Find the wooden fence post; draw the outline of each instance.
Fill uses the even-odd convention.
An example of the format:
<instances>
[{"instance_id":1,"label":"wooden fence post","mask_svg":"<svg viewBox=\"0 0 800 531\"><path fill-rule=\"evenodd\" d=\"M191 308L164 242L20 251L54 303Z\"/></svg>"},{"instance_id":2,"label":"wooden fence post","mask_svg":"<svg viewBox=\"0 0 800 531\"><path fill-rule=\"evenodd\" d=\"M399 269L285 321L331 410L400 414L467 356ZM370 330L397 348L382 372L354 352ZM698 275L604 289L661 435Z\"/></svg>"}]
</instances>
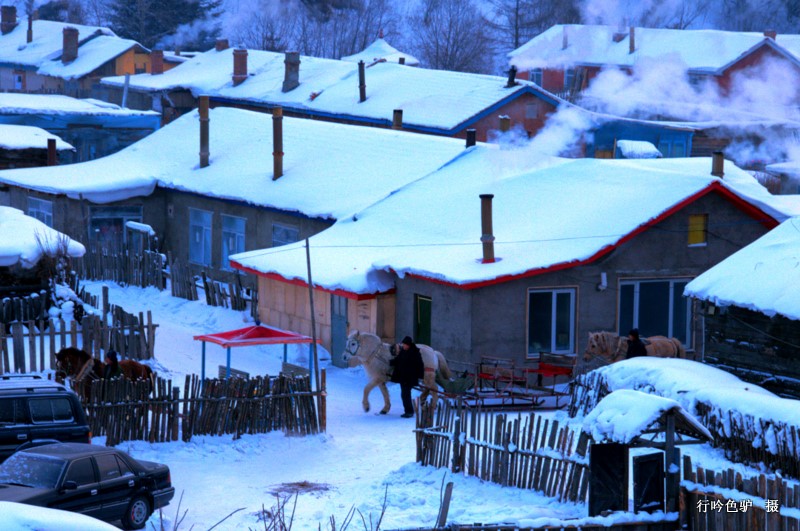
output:
<instances>
[{"instance_id":1,"label":"wooden fence post","mask_svg":"<svg viewBox=\"0 0 800 531\"><path fill-rule=\"evenodd\" d=\"M445 491L437 521L437 527L444 527L446 524L449 511L449 507L451 499L453 487L453 482L448 482L445 487Z\"/></svg>"},{"instance_id":2,"label":"wooden fence post","mask_svg":"<svg viewBox=\"0 0 800 531\"><path fill-rule=\"evenodd\" d=\"M180 395L179 387L175 386L172 390L172 411L171 418L172 416L171 437L171 441L177 441L179 437L179 415L180 411L179 406L179 393Z\"/></svg>"}]
</instances>

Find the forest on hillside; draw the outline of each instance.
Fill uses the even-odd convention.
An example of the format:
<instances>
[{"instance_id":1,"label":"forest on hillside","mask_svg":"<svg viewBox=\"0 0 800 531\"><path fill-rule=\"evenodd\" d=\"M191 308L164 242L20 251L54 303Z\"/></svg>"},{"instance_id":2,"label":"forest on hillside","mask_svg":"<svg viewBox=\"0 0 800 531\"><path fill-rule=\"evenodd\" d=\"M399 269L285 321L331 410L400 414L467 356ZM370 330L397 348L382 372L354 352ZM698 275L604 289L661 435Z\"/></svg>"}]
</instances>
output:
<instances>
[{"instance_id":1,"label":"forest on hillside","mask_svg":"<svg viewBox=\"0 0 800 531\"><path fill-rule=\"evenodd\" d=\"M770 29L785 33L796 33L800 16L800 0L337 0L15 0L19 13L25 15L37 10L40 18L109 27L122 37L131 38L150 48L207 50L219 36L226 38L234 45L273 51L297 50L304 55L337 58L359 52L382 33L392 45L418 58L424 67L498 74L505 66L505 55L552 25L563 23L597 23L627 26L678 28L709 28L742 31L760 31Z\"/></svg>"}]
</instances>

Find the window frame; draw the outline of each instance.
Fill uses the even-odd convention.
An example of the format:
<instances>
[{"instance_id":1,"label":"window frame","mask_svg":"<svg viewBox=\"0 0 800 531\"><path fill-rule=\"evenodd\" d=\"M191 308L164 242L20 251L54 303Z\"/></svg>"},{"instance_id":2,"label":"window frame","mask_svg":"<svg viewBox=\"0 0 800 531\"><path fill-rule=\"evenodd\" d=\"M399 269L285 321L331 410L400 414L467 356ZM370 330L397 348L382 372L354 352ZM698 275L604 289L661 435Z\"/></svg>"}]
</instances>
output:
<instances>
[{"instance_id":1,"label":"window frame","mask_svg":"<svg viewBox=\"0 0 800 531\"><path fill-rule=\"evenodd\" d=\"M226 214L221 214L221 231L220 250L221 262L220 269L227 270L234 270L230 265L229 256L246 251L246 232L247 218L239 216L234 216ZM225 225L226 218L233 220L237 223L242 222L241 233L234 231L226 230ZM232 253L229 248L227 254L226 253L228 233L236 239L236 248Z\"/></svg>"},{"instance_id":2,"label":"window frame","mask_svg":"<svg viewBox=\"0 0 800 531\"><path fill-rule=\"evenodd\" d=\"M47 200L32 196L28 196L27 200L28 206L28 215L42 222L49 227L53 229L53 201ZM47 210L49 207L49 213Z\"/></svg>"},{"instance_id":3,"label":"window frame","mask_svg":"<svg viewBox=\"0 0 800 531\"><path fill-rule=\"evenodd\" d=\"M667 311L668 319L668 330L662 334L668 337L677 337L675 333L676 325L673 321L675 316L675 283L681 283L688 284L694 278L682 276L678 277L662 277L630 278L620 279L618 283L617 317L617 327L619 335L627 335L628 330L624 330L622 326L623 317L622 310L623 286L633 286L632 316L630 328L640 328L640 289L642 284L651 283L668 283L669 298ZM685 299L686 324L684 347L688 350L694 347L694 336L692 325L694 316L692 304L690 298L680 297Z\"/></svg>"},{"instance_id":4,"label":"window frame","mask_svg":"<svg viewBox=\"0 0 800 531\"><path fill-rule=\"evenodd\" d=\"M577 347L576 337L577 333L577 318L578 286L559 286L555 287L531 287L526 290L526 360L539 360L541 352L545 352L557 354L575 354ZM549 347L538 352L532 352L530 347L531 335L531 293L550 293L551 297L550 334L551 338ZM557 334L558 294L570 294L569 301L569 314L570 318L569 329L569 339L570 347L566 349L557 349Z\"/></svg>"},{"instance_id":5,"label":"window frame","mask_svg":"<svg viewBox=\"0 0 800 531\"><path fill-rule=\"evenodd\" d=\"M687 239L688 247L706 247L708 244L708 219L709 217L707 213L701 214L689 214L688 218ZM700 235L700 241L693 241L693 235L697 235ZM699 221L700 227L694 226L693 220Z\"/></svg>"},{"instance_id":6,"label":"window frame","mask_svg":"<svg viewBox=\"0 0 800 531\"><path fill-rule=\"evenodd\" d=\"M276 247L289 244L294 243L301 240L300 235L300 227L296 225L292 225L285 223L277 222L273 222L271 230L271 239L272 247ZM275 240L275 228L286 230L295 230L297 233L297 239L293 241L287 241L280 243L275 243L282 240Z\"/></svg>"},{"instance_id":7,"label":"window frame","mask_svg":"<svg viewBox=\"0 0 800 531\"><path fill-rule=\"evenodd\" d=\"M530 72L530 81L541 87L543 82L543 75L544 71L543 68L533 68Z\"/></svg>"},{"instance_id":8,"label":"window frame","mask_svg":"<svg viewBox=\"0 0 800 531\"><path fill-rule=\"evenodd\" d=\"M189 234L188 251L188 261L193 264L205 266L211 266L213 259L213 220L214 212L207 210L190 207L188 207ZM202 251L203 261L197 261L192 250L196 243L193 238L195 225L200 228L202 236L199 243L203 246ZM207 226L204 224L200 225L196 224L192 221L192 212L196 212L204 215L208 215L208 221ZM208 235L208 250L205 249L206 235Z\"/></svg>"}]
</instances>

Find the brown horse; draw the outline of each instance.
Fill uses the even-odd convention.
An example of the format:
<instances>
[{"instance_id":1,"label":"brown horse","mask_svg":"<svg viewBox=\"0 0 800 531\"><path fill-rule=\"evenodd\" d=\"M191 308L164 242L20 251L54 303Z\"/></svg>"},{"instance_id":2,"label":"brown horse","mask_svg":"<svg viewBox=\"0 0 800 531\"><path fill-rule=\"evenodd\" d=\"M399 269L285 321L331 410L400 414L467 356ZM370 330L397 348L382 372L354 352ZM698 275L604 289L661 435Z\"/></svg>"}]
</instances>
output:
<instances>
[{"instance_id":1,"label":"brown horse","mask_svg":"<svg viewBox=\"0 0 800 531\"><path fill-rule=\"evenodd\" d=\"M588 344L584 356L584 361L588 362L597 357L607 363L611 363L626 359L628 346L627 337L618 335L611 332L602 331L600 332L590 332ZM648 338L642 338L648 356L659 357L672 357L685 358L686 354L682 343L676 338L668 338L664 336L652 336Z\"/></svg>"},{"instance_id":2,"label":"brown horse","mask_svg":"<svg viewBox=\"0 0 800 531\"><path fill-rule=\"evenodd\" d=\"M69 377L76 381L82 380L87 376L94 379L103 377L105 370L105 363L99 359L94 359L85 351L72 347L67 347L59 351L56 355L56 369L57 377L60 373L64 378ZM150 380L152 376L152 369L148 366L133 360L119 360L119 367L124 377L133 380L143 379Z\"/></svg>"}]
</instances>

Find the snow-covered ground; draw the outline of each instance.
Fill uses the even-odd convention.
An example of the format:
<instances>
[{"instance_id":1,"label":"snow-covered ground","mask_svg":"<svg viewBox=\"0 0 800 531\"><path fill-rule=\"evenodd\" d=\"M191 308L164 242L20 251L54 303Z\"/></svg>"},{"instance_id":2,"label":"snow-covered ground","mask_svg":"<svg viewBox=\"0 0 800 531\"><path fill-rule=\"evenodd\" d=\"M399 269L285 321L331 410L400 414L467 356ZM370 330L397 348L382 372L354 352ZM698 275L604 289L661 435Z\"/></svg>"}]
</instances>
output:
<instances>
[{"instance_id":1,"label":"snow-covered ground","mask_svg":"<svg viewBox=\"0 0 800 531\"><path fill-rule=\"evenodd\" d=\"M284 508L287 518L292 515L293 530L330 529L331 516L340 530L351 509L356 511L350 530L376 529L385 503L380 529L393 529L435 525L444 481L455 483L448 521L453 523L510 522L526 526L553 524L555 519L587 517L586 506L559 502L532 491L508 488L415 463L414 420L399 418L402 411L398 387L391 383L392 410L388 416L362 412L360 404L365 377L361 368L340 369L330 365L329 355L323 351L321 366L327 369L328 403L328 426L326 434L306 437L288 437L281 434L246 435L235 441L230 437L195 436L190 443L178 442L152 444L139 441L123 443L118 447L141 459L168 463L177 495L171 504L149 521L157 529L171 529L178 517L178 505L180 497L181 529L208 529L231 513L235 513L214 529L263 529L264 523L259 521L259 513L298 491L297 498L291 497ZM157 329L155 370L181 383L185 374L200 372L200 344L191 336L243 327L248 318L240 312L206 306L204 302L179 299L154 289L122 288L110 284L110 301L132 311L152 310ZM283 347L233 348L231 366L252 374L276 374L281 366ZM690 449L693 459L710 468L722 469L731 466L718 452L704 446ZM216 373L216 366L225 364L225 350L211 344L207 348L208 369ZM301 365L307 364L307 346L289 346L289 360ZM100 293L101 283L89 283L89 292ZM757 472L738 466L734 467L747 476ZM371 397L374 406L381 398L376 391ZM564 412L549 413L564 421ZM104 444L104 438L98 437L94 442Z\"/></svg>"}]
</instances>

